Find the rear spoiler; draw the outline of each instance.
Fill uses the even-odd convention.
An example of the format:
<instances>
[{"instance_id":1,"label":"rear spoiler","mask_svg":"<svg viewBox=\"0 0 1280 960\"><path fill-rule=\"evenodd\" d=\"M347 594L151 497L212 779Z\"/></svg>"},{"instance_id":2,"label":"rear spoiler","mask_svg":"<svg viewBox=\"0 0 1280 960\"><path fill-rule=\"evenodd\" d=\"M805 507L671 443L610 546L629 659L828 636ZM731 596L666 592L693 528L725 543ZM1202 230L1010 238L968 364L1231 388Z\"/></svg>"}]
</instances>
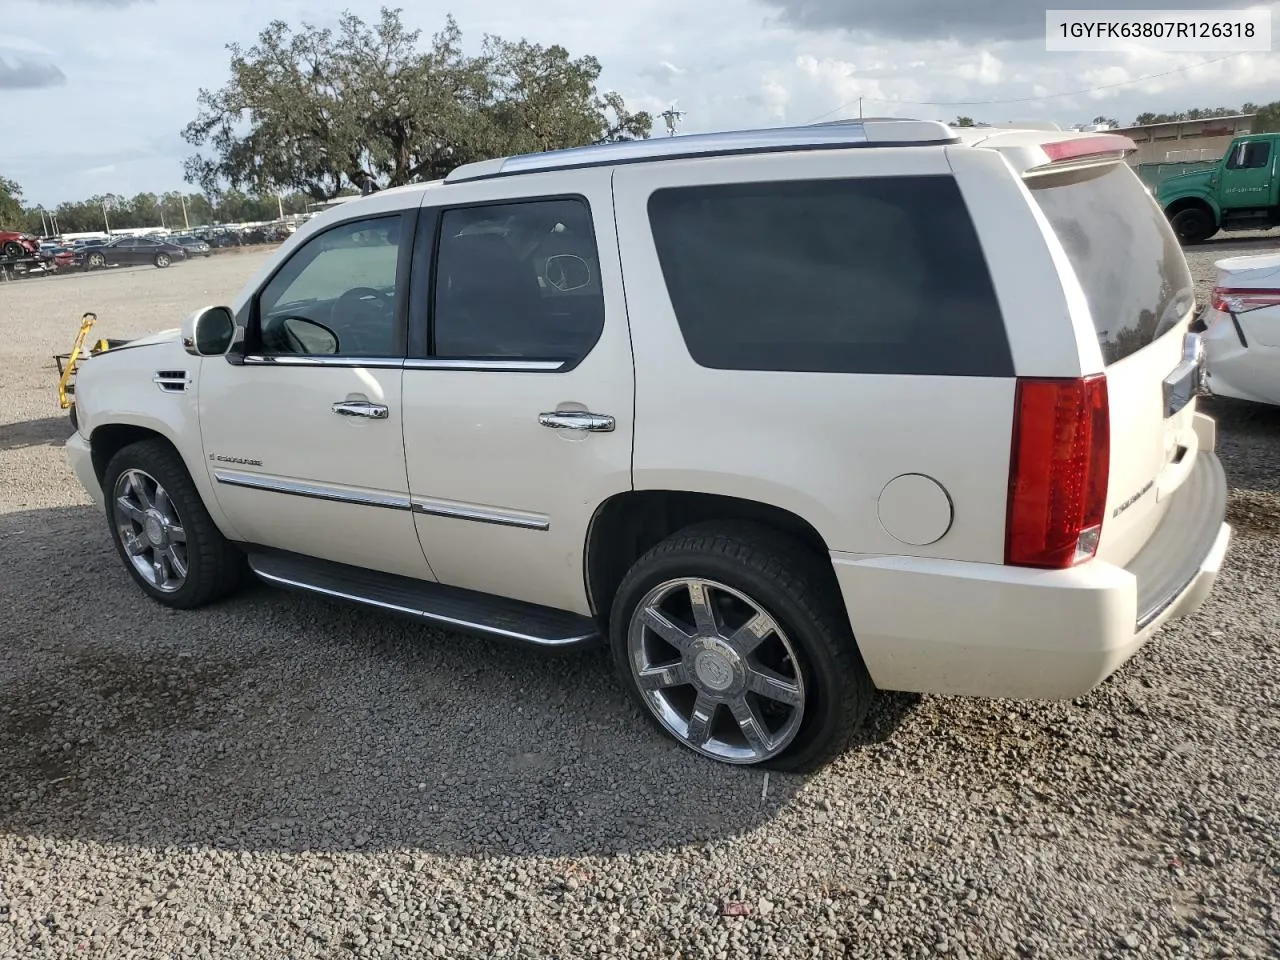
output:
<instances>
[{"instance_id":1,"label":"rear spoiler","mask_svg":"<svg viewBox=\"0 0 1280 960\"><path fill-rule=\"evenodd\" d=\"M1033 164L1025 169L1021 175L1025 178L1123 162L1131 154L1137 151L1136 143L1128 137L1116 134L1099 134L1090 136L1078 136L1067 139L1044 142L1036 147L1046 157L1046 162Z\"/></svg>"}]
</instances>

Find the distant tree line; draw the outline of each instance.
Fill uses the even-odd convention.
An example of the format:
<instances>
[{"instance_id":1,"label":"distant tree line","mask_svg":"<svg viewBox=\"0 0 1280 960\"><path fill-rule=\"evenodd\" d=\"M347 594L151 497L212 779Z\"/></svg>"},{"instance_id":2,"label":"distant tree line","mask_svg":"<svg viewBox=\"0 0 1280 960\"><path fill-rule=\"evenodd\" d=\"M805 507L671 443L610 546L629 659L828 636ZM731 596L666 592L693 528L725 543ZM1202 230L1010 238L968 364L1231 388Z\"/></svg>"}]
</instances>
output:
<instances>
[{"instance_id":1,"label":"distant tree line","mask_svg":"<svg viewBox=\"0 0 1280 960\"><path fill-rule=\"evenodd\" d=\"M168 192L161 194L145 192L130 198L108 193L43 209L25 204L21 187L14 181L0 176L0 229L22 230L37 235L50 231L74 233L145 227L166 227L178 231L191 227L220 223L259 222L277 220L282 210L285 215L305 213L314 207L314 201L299 192L277 196L250 195L234 189L227 189L211 197L201 193Z\"/></svg>"},{"instance_id":2,"label":"distant tree line","mask_svg":"<svg viewBox=\"0 0 1280 960\"><path fill-rule=\"evenodd\" d=\"M1116 118L1098 115L1090 122L1094 125L1105 125L1113 127L1140 126L1169 122L1190 121L1249 114L1255 115L1251 132L1271 132L1280 130L1280 100L1263 105L1247 103L1238 108L1228 107L1197 108L1175 113L1144 112L1136 117L1131 124L1121 124ZM951 124L955 126L966 127L976 126L973 117L959 116Z\"/></svg>"}]
</instances>

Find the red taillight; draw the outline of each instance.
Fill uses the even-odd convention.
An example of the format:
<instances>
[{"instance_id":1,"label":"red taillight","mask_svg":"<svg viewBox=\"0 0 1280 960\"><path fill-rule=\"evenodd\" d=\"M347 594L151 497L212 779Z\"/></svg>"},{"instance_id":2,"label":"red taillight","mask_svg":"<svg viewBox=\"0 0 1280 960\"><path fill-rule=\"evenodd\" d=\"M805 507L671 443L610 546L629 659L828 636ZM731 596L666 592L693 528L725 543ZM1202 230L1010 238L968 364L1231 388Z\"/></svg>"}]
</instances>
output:
<instances>
[{"instance_id":1,"label":"red taillight","mask_svg":"<svg viewBox=\"0 0 1280 960\"><path fill-rule=\"evenodd\" d=\"M1098 546L1105 510L1109 473L1109 407L1106 377L1098 375L1079 379L1021 379L1017 381L1006 532L1005 563L1013 565L1062 569L1092 558Z\"/></svg>"},{"instance_id":2,"label":"red taillight","mask_svg":"<svg viewBox=\"0 0 1280 960\"><path fill-rule=\"evenodd\" d=\"M1222 313L1237 313L1251 309L1280 305L1280 289L1254 288L1232 288L1217 286L1212 290L1211 303L1213 309Z\"/></svg>"}]
</instances>

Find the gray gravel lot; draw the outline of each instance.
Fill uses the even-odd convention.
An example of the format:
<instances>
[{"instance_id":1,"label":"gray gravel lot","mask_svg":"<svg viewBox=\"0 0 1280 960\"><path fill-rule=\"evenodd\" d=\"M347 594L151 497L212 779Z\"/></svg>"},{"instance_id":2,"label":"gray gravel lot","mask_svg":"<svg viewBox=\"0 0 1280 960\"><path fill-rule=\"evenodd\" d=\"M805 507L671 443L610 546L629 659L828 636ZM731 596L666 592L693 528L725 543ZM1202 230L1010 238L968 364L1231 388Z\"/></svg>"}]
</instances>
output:
<instances>
[{"instance_id":1,"label":"gray gravel lot","mask_svg":"<svg viewBox=\"0 0 1280 960\"><path fill-rule=\"evenodd\" d=\"M53 353L67 350L85 309L99 313L101 336L127 336L174 325L185 311L230 297L266 254L255 251L180 265L0 284L0 957L926 957L1263 957L1280 955L1280 602L1280 411L1216 403L1238 537L1216 593L1199 614L1167 629L1101 689L1075 703L1037 704L883 695L858 748L813 778L764 775L707 763L661 738L631 709L603 654L548 658L263 588L211 609L183 615L144 601L113 554L104 522L76 484L60 450L70 428L56 404ZM1189 254L1202 282L1216 256L1270 250L1280 240L1212 243ZM719 916L725 900L748 904L750 916Z\"/></svg>"}]
</instances>

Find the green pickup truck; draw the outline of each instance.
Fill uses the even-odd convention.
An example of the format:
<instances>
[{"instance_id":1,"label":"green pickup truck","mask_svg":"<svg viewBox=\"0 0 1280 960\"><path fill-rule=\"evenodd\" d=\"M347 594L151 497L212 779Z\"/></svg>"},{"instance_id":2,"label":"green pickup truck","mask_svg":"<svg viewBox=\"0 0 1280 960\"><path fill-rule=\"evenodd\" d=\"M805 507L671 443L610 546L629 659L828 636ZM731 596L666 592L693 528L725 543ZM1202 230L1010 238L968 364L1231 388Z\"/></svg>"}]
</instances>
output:
<instances>
[{"instance_id":1,"label":"green pickup truck","mask_svg":"<svg viewBox=\"0 0 1280 960\"><path fill-rule=\"evenodd\" d=\"M1181 241L1188 244L1204 241L1221 230L1266 229L1280 224L1280 181L1276 171L1280 133L1259 133L1235 137L1223 158L1210 168L1165 178L1155 188L1155 196Z\"/></svg>"}]
</instances>

